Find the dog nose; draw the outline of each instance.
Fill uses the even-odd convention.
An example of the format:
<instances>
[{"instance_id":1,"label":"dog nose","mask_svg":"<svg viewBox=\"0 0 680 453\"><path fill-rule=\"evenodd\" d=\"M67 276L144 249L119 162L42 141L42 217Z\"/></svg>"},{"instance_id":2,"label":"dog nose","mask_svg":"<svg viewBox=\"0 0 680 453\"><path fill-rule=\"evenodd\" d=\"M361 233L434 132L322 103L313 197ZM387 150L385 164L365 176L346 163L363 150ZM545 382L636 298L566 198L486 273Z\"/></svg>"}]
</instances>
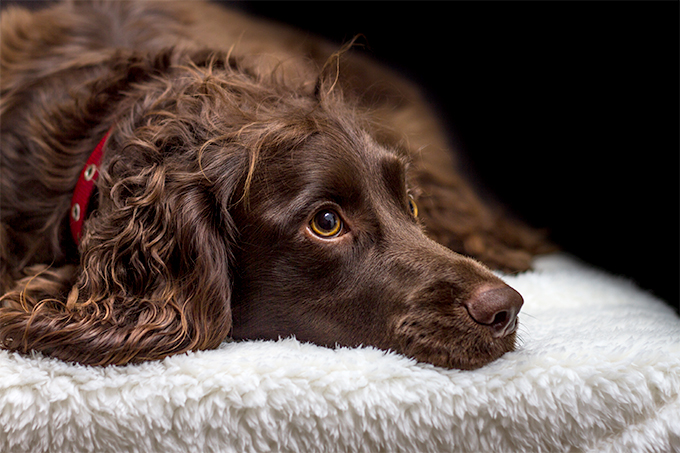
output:
<instances>
[{"instance_id":1,"label":"dog nose","mask_svg":"<svg viewBox=\"0 0 680 453\"><path fill-rule=\"evenodd\" d=\"M470 316L475 322L488 328L494 337L499 338L515 332L517 315L523 304L523 298L517 291L507 285L490 287L486 286L481 288L470 297L464 304Z\"/></svg>"}]
</instances>

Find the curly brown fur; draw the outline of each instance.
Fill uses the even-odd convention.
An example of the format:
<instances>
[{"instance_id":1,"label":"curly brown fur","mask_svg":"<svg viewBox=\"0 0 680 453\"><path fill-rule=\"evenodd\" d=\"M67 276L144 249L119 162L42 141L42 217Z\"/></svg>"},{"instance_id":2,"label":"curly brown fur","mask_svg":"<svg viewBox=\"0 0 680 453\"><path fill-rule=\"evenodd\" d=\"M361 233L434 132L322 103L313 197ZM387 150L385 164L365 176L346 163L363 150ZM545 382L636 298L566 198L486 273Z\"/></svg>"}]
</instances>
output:
<instances>
[{"instance_id":1,"label":"curly brown fur","mask_svg":"<svg viewBox=\"0 0 680 453\"><path fill-rule=\"evenodd\" d=\"M96 365L123 364L161 358L171 354L215 347L227 338L274 338L291 335L323 345L373 345L446 367L477 368L514 348L514 317L522 300L482 265L426 238L422 229L442 244L496 268L514 271L527 269L533 255L550 247L540 234L505 217L481 201L455 169L443 132L413 86L357 55L333 56L332 45L306 41L294 32L247 18L206 3L74 2L31 13L11 8L2 12L0 103L2 156L0 211L0 346L23 353L34 349L64 360ZM69 202L81 168L97 142L110 128L95 202L79 246L70 238L68 224ZM333 209L345 222L339 236L323 240L309 231L310 218L321 209ZM409 192L418 200L420 221L409 214ZM489 321L480 322L490 304L502 304ZM489 296L490 290L503 292L503 300Z\"/></svg>"}]
</instances>

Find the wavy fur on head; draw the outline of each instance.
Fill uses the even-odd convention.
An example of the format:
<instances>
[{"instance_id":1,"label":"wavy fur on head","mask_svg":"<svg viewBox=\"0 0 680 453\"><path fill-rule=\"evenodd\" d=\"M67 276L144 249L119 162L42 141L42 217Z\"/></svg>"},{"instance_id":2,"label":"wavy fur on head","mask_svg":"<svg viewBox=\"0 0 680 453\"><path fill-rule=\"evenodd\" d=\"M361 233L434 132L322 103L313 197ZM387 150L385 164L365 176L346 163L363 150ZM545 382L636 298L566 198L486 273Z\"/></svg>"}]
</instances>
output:
<instances>
[{"instance_id":1,"label":"wavy fur on head","mask_svg":"<svg viewBox=\"0 0 680 453\"><path fill-rule=\"evenodd\" d=\"M344 67L321 44L302 51L291 44L278 49L287 34L254 22L250 28L269 31L236 45L230 31L210 32L211 28L251 22L209 4L139 3L59 3L47 11L5 10L2 17L1 89L2 141L0 251L2 302L0 310L0 345L21 352L37 350L65 360L98 365L155 360L174 353L215 347L233 332L237 338L274 338L291 334L321 344L370 344L445 366L475 368L513 348L514 334L498 340L465 313L466 301L478 298L480 289L503 285L481 265L434 244L396 205L380 217L382 206L393 205L379 187L352 209L333 199L336 209L356 210L351 235L355 244L339 255L322 244L301 244L301 235L290 237L289 232L306 222L293 217L311 183L296 175L315 154L331 156L327 167L345 169L332 174L314 166L308 181L346 178L350 164L382 168L397 155L398 166L385 179L404 173L410 187L396 190L402 200L409 189L421 205L421 220L433 237L448 246L502 269L521 270L546 244L541 236L486 207L455 172L435 122L408 85L391 75L392 85L385 89L364 90L366 75L378 83L387 72L354 56ZM111 128L97 185L98 193L78 247L70 239L68 225L69 203L78 175L94 145ZM321 287L348 302L363 298L352 316L340 307L318 310L317 301L271 289L271 278ZM394 274L419 280L409 294L390 289L391 284L352 277L352 269L367 271L369 262L395 267ZM365 290L349 290L323 273L312 276L299 262L311 267L334 261L348 280L361 281ZM392 261L372 257L376 248L402 247L407 242L419 246L415 261L391 250ZM434 292L457 309L422 308ZM417 261L448 267L446 278L435 278L436 270ZM264 43L276 58L265 58L251 51ZM363 333L360 321L378 325L381 332ZM433 329L435 325L456 330L459 340ZM300 320L315 311L319 312L301 327L284 317ZM312 150L317 137L335 137L331 146L322 141ZM391 234L405 221L406 237ZM276 207L270 202L283 193L289 196ZM366 287L391 302L378 302ZM431 159L421 148L434 143ZM425 341L414 328L432 334ZM452 318L450 325L433 315Z\"/></svg>"}]
</instances>

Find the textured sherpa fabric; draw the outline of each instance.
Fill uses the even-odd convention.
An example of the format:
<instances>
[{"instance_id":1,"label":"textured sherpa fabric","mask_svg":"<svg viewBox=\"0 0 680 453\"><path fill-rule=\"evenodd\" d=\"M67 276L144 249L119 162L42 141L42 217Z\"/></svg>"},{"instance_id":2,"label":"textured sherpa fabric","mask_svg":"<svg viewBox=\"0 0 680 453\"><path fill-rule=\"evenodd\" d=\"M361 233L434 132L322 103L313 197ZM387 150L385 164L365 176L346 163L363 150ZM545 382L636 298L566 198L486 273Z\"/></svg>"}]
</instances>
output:
<instances>
[{"instance_id":1,"label":"textured sherpa fabric","mask_svg":"<svg viewBox=\"0 0 680 453\"><path fill-rule=\"evenodd\" d=\"M594 451L657 452L680 451L680 320L670 308L625 280L616 278L564 256L556 255L538 260L535 271L502 277L524 295L519 349L476 371L445 370L370 348L331 350L287 339L276 342L225 343L218 350L175 356L159 362L123 367L87 367L70 365L48 358L0 352L0 452L32 452L127 451L135 452L360 451L374 452L519 451Z\"/></svg>"}]
</instances>

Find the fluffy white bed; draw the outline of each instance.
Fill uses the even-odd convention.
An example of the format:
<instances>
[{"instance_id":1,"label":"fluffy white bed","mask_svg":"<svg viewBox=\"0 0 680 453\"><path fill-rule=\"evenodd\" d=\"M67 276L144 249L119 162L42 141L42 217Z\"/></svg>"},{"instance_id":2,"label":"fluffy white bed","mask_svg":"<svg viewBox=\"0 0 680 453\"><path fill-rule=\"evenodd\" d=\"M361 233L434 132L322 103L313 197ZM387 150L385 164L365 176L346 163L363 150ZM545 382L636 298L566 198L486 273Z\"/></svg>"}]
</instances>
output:
<instances>
[{"instance_id":1,"label":"fluffy white bed","mask_svg":"<svg viewBox=\"0 0 680 453\"><path fill-rule=\"evenodd\" d=\"M680 320L668 306L629 283L559 254L537 260L535 271L504 278L524 295L525 303L521 316L521 345L518 350L477 371L444 370L373 349L325 349L288 339L277 342L226 343L218 350L172 357L160 362L124 367L92 368L70 365L38 356L29 358L0 350L0 452L137 451L141 452L284 451L367 451L371 452L518 451L680 451Z\"/></svg>"}]
</instances>

